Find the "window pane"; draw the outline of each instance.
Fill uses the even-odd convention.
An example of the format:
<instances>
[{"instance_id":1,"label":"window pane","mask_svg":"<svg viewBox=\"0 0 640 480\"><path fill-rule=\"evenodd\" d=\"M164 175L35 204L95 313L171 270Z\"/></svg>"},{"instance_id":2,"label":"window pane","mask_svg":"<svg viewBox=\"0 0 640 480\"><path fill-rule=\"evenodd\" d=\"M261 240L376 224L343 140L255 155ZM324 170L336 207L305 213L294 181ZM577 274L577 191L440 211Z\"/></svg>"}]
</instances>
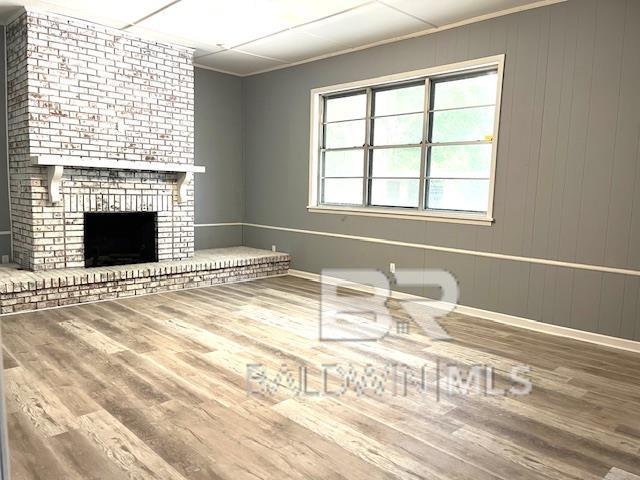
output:
<instances>
[{"instance_id":1,"label":"window pane","mask_svg":"<svg viewBox=\"0 0 640 480\"><path fill-rule=\"evenodd\" d=\"M325 125L325 148L335 148L361 146L365 143L365 120L358 120L356 121L351 121Z\"/></svg>"},{"instance_id":2,"label":"window pane","mask_svg":"<svg viewBox=\"0 0 640 480\"><path fill-rule=\"evenodd\" d=\"M423 113L417 114L378 118L374 120L373 131L373 145L380 145L417 144L422 140L423 122Z\"/></svg>"},{"instance_id":3,"label":"window pane","mask_svg":"<svg viewBox=\"0 0 640 480\"><path fill-rule=\"evenodd\" d=\"M328 122L353 119L360 119L366 117L366 94L364 93L333 98L327 98L325 105L325 117L324 121Z\"/></svg>"},{"instance_id":4,"label":"window pane","mask_svg":"<svg viewBox=\"0 0 640 480\"><path fill-rule=\"evenodd\" d=\"M428 189L428 208L432 209L453 210L487 212L489 190L489 180L447 180L435 179L429 180Z\"/></svg>"},{"instance_id":5,"label":"window pane","mask_svg":"<svg viewBox=\"0 0 640 480\"><path fill-rule=\"evenodd\" d=\"M372 177L420 177L421 150L419 146L412 148L394 148L374 149L372 153Z\"/></svg>"},{"instance_id":6,"label":"window pane","mask_svg":"<svg viewBox=\"0 0 640 480\"><path fill-rule=\"evenodd\" d=\"M375 116L399 114L404 113L419 112L424 110L424 100L425 84L411 86L377 91L374 92Z\"/></svg>"},{"instance_id":7,"label":"window pane","mask_svg":"<svg viewBox=\"0 0 640 480\"><path fill-rule=\"evenodd\" d=\"M363 148L356 150L350 150L330 151L324 152L324 176L329 177L362 177L364 168L363 166L364 156Z\"/></svg>"},{"instance_id":8,"label":"window pane","mask_svg":"<svg viewBox=\"0 0 640 480\"><path fill-rule=\"evenodd\" d=\"M434 177L490 177L491 164L492 144L481 144L479 145L463 145L435 146L431 147L429 176Z\"/></svg>"},{"instance_id":9,"label":"window pane","mask_svg":"<svg viewBox=\"0 0 640 480\"><path fill-rule=\"evenodd\" d=\"M355 178L353 179L324 179L323 200L324 203L340 204L353 204L362 205L362 194L363 182L362 178Z\"/></svg>"},{"instance_id":10,"label":"window pane","mask_svg":"<svg viewBox=\"0 0 640 480\"><path fill-rule=\"evenodd\" d=\"M495 104L496 100L497 78L497 72L492 72L487 74L473 77L455 79L447 81L438 81L434 83L435 95L431 108L435 110L470 106Z\"/></svg>"},{"instance_id":11,"label":"window pane","mask_svg":"<svg viewBox=\"0 0 640 480\"><path fill-rule=\"evenodd\" d=\"M452 110L436 112L432 113L432 123L431 142L446 142L463 141L484 140L493 135L494 119L495 107L483 107L481 108L473 108L458 110Z\"/></svg>"},{"instance_id":12,"label":"window pane","mask_svg":"<svg viewBox=\"0 0 640 480\"><path fill-rule=\"evenodd\" d=\"M371 195L370 204L375 206L417 207L419 203L419 179L373 179L371 182Z\"/></svg>"}]
</instances>

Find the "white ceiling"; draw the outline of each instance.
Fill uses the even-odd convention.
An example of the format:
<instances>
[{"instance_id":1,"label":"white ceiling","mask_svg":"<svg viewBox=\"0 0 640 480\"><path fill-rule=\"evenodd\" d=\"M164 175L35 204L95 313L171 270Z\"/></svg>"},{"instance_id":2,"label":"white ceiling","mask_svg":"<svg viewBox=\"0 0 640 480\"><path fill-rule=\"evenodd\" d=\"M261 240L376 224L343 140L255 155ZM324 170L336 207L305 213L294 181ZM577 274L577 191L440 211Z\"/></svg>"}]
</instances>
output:
<instances>
[{"instance_id":1,"label":"white ceiling","mask_svg":"<svg viewBox=\"0 0 640 480\"><path fill-rule=\"evenodd\" d=\"M561 0L361 0L77 0L0 0L0 18L11 16L21 5L75 17L121 29L146 38L195 47L194 64L239 75L246 75L395 38L427 31L486 15L499 14L514 8L528 8Z\"/></svg>"}]
</instances>

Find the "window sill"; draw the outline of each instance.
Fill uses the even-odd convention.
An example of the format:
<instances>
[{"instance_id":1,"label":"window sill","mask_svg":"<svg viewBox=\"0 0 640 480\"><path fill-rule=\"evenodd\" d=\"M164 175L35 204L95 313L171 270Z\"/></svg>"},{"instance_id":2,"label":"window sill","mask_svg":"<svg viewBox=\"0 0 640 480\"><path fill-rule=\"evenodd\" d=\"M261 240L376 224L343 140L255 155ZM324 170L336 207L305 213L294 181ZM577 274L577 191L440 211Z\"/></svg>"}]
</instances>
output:
<instances>
[{"instance_id":1,"label":"window sill","mask_svg":"<svg viewBox=\"0 0 640 480\"><path fill-rule=\"evenodd\" d=\"M373 208L343 207L337 206L306 206L309 213L323 213L343 215L370 216L377 217L441 222L491 226L494 219L484 215L462 214L433 212L399 211L395 209Z\"/></svg>"}]
</instances>

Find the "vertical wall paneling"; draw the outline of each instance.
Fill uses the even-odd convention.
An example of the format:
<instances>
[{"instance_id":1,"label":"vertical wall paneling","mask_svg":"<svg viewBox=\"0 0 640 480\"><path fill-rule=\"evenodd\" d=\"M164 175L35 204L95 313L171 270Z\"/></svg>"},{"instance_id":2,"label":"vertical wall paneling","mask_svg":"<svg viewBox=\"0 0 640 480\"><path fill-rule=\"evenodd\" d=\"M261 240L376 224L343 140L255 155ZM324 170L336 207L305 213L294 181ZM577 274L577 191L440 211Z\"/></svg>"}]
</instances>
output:
<instances>
[{"instance_id":1,"label":"vertical wall paneling","mask_svg":"<svg viewBox=\"0 0 640 480\"><path fill-rule=\"evenodd\" d=\"M562 3L515 14L244 79L246 203L245 222L407 241L441 246L636 269L640 269L640 197L640 160L639 153L640 107L636 87L640 66L637 47L640 34L635 26L640 22L640 4L634 0L570 0ZM488 227L453 224L307 213L306 204L309 91L313 88L502 53L506 54L495 190L494 224ZM395 256L430 267L444 267L456 274L461 285L463 304L565 326L630 338L638 335L638 279L613 274L431 251L397 255L385 246L302 234L271 231L244 226L245 241L250 245L267 247L274 236L291 248L294 268L315 271L323 265L351 259L388 268L387 260Z\"/></svg>"},{"instance_id":2,"label":"vertical wall paneling","mask_svg":"<svg viewBox=\"0 0 640 480\"><path fill-rule=\"evenodd\" d=\"M607 229L607 218L610 195L619 105L621 100L620 93L621 74L626 4L626 0L613 0L605 2L598 2L596 6L596 16L594 49L590 53L593 63L589 101L589 112L585 143L583 180L579 194L580 204L578 223L576 260L583 263L602 264L604 260L604 252Z\"/></svg>"},{"instance_id":3,"label":"vertical wall paneling","mask_svg":"<svg viewBox=\"0 0 640 480\"><path fill-rule=\"evenodd\" d=\"M625 279L622 275L609 274L603 273L600 287L599 296L599 308L597 316L597 323L596 332L609 335L617 335L621 328L622 318L624 305L625 285Z\"/></svg>"},{"instance_id":4,"label":"vertical wall paneling","mask_svg":"<svg viewBox=\"0 0 640 480\"><path fill-rule=\"evenodd\" d=\"M608 265L626 265L629 253L629 240L633 205L629 203L629 199L633 198L634 184L638 159L636 155L640 130L640 118L637 114L640 109L640 96L637 92L637 86L640 75L640 56L637 49L640 44L640 31L632 19L640 17L640 1L627 0L624 13L625 21L621 63L620 84L617 106L617 113L615 133L611 174L611 184L606 215L604 263Z\"/></svg>"},{"instance_id":5,"label":"vertical wall paneling","mask_svg":"<svg viewBox=\"0 0 640 480\"><path fill-rule=\"evenodd\" d=\"M245 123L245 222L356 235L475 250L634 269L640 269L640 162L640 100L637 91L640 63L636 48L640 39L640 4L635 0L571 0L561 3L243 79ZM313 88L502 53L506 55L496 173L494 225L479 226L308 213L306 209L309 91ZM387 270L389 259L396 257L428 267L444 267L456 274L461 286L463 304L534 319L539 321L630 338L638 335L638 279L621 275L431 251L395 255L393 247L303 234L270 231L246 226L243 230L247 245L268 247L275 238L292 252L294 268L313 271L336 262L378 265Z\"/></svg>"}]
</instances>

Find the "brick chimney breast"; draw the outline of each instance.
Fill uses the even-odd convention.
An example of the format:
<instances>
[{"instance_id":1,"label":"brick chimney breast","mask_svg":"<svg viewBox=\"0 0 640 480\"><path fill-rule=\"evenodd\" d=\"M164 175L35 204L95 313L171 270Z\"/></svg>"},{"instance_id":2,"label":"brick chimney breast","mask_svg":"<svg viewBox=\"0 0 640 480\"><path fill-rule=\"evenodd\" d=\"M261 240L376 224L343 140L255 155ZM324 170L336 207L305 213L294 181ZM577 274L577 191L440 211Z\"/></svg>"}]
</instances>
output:
<instances>
[{"instance_id":1,"label":"brick chimney breast","mask_svg":"<svg viewBox=\"0 0 640 480\"><path fill-rule=\"evenodd\" d=\"M167 164L183 166L194 164L194 108L192 50L140 39L113 29L58 15L26 11L7 27L7 62L9 165L13 252L14 260L27 270L41 270L84 266L83 225L85 212L114 212L157 211L158 260L177 260L192 257L194 248L194 208L192 183L179 184L179 175L161 168ZM65 168L61 178L60 201L53 203L49 197L47 168L36 164L37 158L45 157L71 160L74 166ZM160 168L101 169L99 161L112 164L114 160L124 160Z\"/></svg>"}]
</instances>

